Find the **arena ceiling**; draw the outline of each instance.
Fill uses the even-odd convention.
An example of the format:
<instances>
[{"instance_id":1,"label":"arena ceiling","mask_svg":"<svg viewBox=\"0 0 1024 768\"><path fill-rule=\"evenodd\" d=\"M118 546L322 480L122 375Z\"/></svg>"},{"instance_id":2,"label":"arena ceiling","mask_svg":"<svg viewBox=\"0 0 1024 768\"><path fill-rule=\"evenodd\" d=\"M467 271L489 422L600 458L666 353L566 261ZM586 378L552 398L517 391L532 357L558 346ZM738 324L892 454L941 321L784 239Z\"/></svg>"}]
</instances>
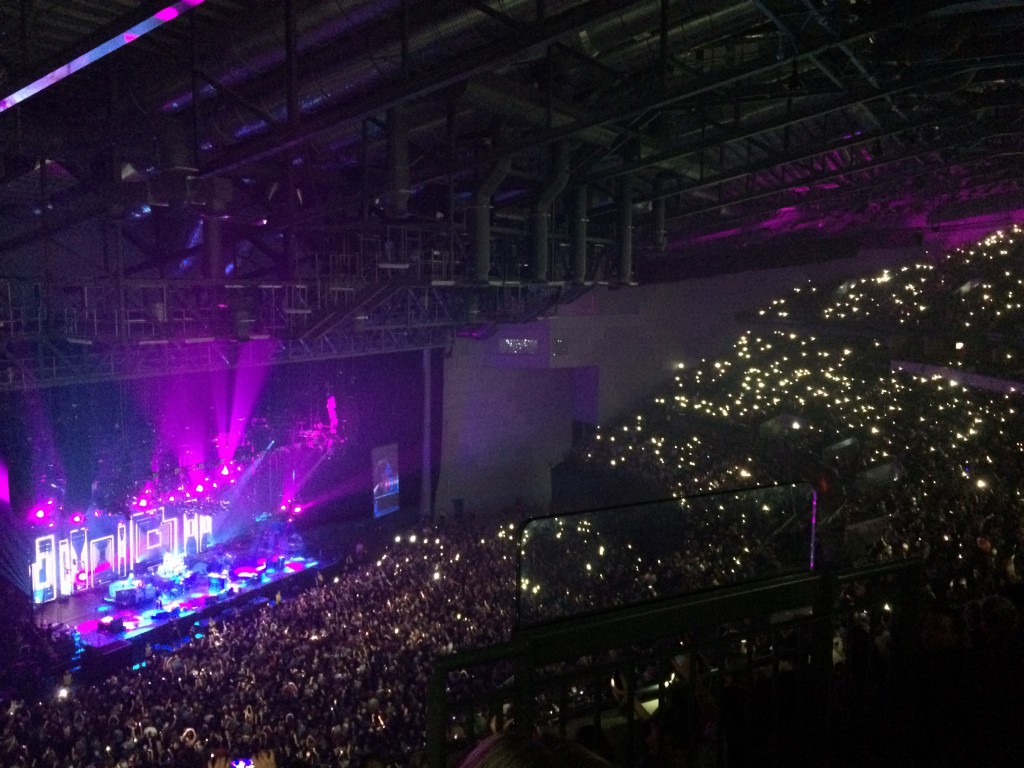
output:
<instances>
[{"instance_id":1,"label":"arena ceiling","mask_svg":"<svg viewBox=\"0 0 1024 768\"><path fill-rule=\"evenodd\" d=\"M980 0L967 2L840 0L328 0L19 0L0 10L0 155L0 272L165 277L202 254L194 230L197 216L225 221L221 238L240 254L234 278L300 274L316 254L350 252L353 239L416 227L416 248L451 259L446 279L650 282L798 259L827 237L837 257L866 244L914 244L931 232L1021 208L1024 149L1024 1ZM27 98L21 89L127 32L132 41ZM586 265L576 263L571 241L582 218ZM481 227L492 251L480 262ZM551 246L537 265L540 240ZM139 33L155 17L163 23Z\"/></svg>"}]
</instances>

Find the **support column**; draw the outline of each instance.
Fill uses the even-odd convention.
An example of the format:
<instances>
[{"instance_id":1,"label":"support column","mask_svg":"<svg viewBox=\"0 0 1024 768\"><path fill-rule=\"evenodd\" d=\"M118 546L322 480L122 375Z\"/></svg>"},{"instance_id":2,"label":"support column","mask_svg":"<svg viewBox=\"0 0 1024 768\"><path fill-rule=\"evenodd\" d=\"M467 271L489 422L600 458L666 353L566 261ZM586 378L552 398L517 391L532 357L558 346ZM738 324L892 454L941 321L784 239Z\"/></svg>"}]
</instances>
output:
<instances>
[{"instance_id":1,"label":"support column","mask_svg":"<svg viewBox=\"0 0 1024 768\"><path fill-rule=\"evenodd\" d=\"M659 252L663 252L667 246L666 219L666 204L665 199L658 197L653 204L653 234L654 246Z\"/></svg>"},{"instance_id":2,"label":"support column","mask_svg":"<svg viewBox=\"0 0 1024 768\"><path fill-rule=\"evenodd\" d=\"M422 424L423 436L421 474L420 505L420 518L424 521L429 521L433 519L432 468L432 383L432 349L426 348L422 351L424 380L423 391L424 400Z\"/></svg>"},{"instance_id":3,"label":"support column","mask_svg":"<svg viewBox=\"0 0 1024 768\"><path fill-rule=\"evenodd\" d=\"M408 201L410 193L409 166L408 117L406 107L399 105L392 108L388 113L387 123L388 177L388 197L387 212L390 217L401 220L408 217Z\"/></svg>"},{"instance_id":4,"label":"support column","mask_svg":"<svg viewBox=\"0 0 1024 768\"><path fill-rule=\"evenodd\" d=\"M224 258L223 227L224 223L223 216L216 207L209 213L202 216L203 231L203 247L206 264L206 277L212 280L220 280L224 278Z\"/></svg>"},{"instance_id":5,"label":"support column","mask_svg":"<svg viewBox=\"0 0 1024 768\"><path fill-rule=\"evenodd\" d=\"M588 188L584 185L578 185L573 190L571 225L571 238L573 273L573 281L577 283L585 283L587 262L588 200Z\"/></svg>"},{"instance_id":6,"label":"support column","mask_svg":"<svg viewBox=\"0 0 1024 768\"><path fill-rule=\"evenodd\" d=\"M619 188L619 241L620 253L618 278L621 283L629 283L632 277L633 263L633 241L632 237L633 217L633 184L631 176L623 176L620 181Z\"/></svg>"},{"instance_id":7,"label":"support column","mask_svg":"<svg viewBox=\"0 0 1024 768\"><path fill-rule=\"evenodd\" d=\"M293 129L298 125L300 116L298 59L296 18L292 0L285 0L283 8L284 16L287 125ZM294 228L297 188L294 163L286 156L286 190L284 238L283 244L284 274L287 279L296 279L298 271L297 266L296 239Z\"/></svg>"}]
</instances>

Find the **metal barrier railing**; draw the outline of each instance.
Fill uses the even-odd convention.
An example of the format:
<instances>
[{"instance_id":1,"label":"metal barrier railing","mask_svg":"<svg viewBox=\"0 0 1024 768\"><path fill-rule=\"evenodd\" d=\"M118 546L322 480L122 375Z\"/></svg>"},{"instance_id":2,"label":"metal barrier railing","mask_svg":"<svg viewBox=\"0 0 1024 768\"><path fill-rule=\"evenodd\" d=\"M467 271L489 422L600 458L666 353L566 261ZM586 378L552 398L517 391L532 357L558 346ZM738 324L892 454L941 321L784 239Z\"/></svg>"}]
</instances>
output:
<instances>
[{"instance_id":1,"label":"metal barrier railing","mask_svg":"<svg viewBox=\"0 0 1024 768\"><path fill-rule=\"evenodd\" d=\"M673 748L684 753L688 764L707 766L746 765L757 755L757 765L823 765L830 761L830 745L846 741L840 730L861 719L837 717L832 695L839 675L861 674L849 648L840 653L836 647L854 623L883 622L893 637L885 675L900 667L910 650L906 628L916 626L922 570L919 561L903 561L842 573L789 575L518 630L508 644L436 659L428 691L427 759L431 768L449 767L458 753L489 732L509 729L529 733L538 729L571 738L584 733L603 733L615 750L616 763L625 767L639 765L655 734L670 734ZM843 665L833 659L845 654Z\"/></svg>"}]
</instances>

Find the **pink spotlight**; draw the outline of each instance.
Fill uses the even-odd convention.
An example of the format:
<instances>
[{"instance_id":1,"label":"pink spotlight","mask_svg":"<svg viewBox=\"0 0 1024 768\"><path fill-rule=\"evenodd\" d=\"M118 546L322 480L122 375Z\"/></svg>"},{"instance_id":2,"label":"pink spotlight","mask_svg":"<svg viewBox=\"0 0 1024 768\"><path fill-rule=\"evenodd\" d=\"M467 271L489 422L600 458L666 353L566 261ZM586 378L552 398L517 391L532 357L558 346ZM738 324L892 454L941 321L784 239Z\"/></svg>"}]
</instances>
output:
<instances>
[{"instance_id":1,"label":"pink spotlight","mask_svg":"<svg viewBox=\"0 0 1024 768\"><path fill-rule=\"evenodd\" d=\"M229 473L229 469L227 465L225 465L222 469L220 474L223 476L227 476Z\"/></svg>"},{"instance_id":2,"label":"pink spotlight","mask_svg":"<svg viewBox=\"0 0 1024 768\"><path fill-rule=\"evenodd\" d=\"M179 15L178 10L172 6L169 6L159 11L154 15L157 20L164 22L171 21Z\"/></svg>"},{"instance_id":3,"label":"pink spotlight","mask_svg":"<svg viewBox=\"0 0 1024 768\"><path fill-rule=\"evenodd\" d=\"M75 524L79 524L83 522L83 516L77 513L71 517L71 522Z\"/></svg>"},{"instance_id":4,"label":"pink spotlight","mask_svg":"<svg viewBox=\"0 0 1024 768\"><path fill-rule=\"evenodd\" d=\"M138 38L138 35L130 32L126 32L123 36L124 44L128 44L132 42Z\"/></svg>"},{"instance_id":5,"label":"pink spotlight","mask_svg":"<svg viewBox=\"0 0 1024 768\"><path fill-rule=\"evenodd\" d=\"M42 520L45 516L45 512L42 508L35 510L34 516L38 519Z\"/></svg>"},{"instance_id":6,"label":"pink spotlight","mask_svg":"<svg viewBox=\"0 0 1024 768\"><path fill-rule=\"evenodd\" d=\"M143 498L138 501L138 506L142 508L145 508L148 504L148 503L147 499Z\"/></svg>"},{"instance_id":7,"label":"pink spotlight","mask_svg":"<svg viewBox=\"0 0 1024 768\"><path fill-rule=\"evenodd\" d=\"M204 490L204 486L201 484L197 484L196 488L196 492L201 494Z\"/></svg>"},{"instance_id":8,"label":"pink spotlight","mask_svg":"<svg viewBox=\"0 0 1024 768\"><path fill-rule=\"evenodd\" d=\"M293 508L294 513L301 513L302 511L302 507L301 505L297 505Z\"/></svg>"}]
</instances>

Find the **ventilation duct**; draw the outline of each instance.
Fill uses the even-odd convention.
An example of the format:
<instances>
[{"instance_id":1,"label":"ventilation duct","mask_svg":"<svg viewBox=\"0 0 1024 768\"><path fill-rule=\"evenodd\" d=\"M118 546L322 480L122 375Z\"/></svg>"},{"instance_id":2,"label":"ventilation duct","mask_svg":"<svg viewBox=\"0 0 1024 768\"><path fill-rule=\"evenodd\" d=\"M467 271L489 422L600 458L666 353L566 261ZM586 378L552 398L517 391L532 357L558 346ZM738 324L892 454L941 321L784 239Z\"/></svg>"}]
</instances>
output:
<instances>
[{"instance_id":1,"label":"ventilation duct","mask_svg":"<svg viewBox=\"0 0 1024 768\"><path fill-rule=\"evenodd\" d=\"M491 263L491 244L490 240L491 222L491 198L511 170L512 162L511 157L507 157L495 164L481 182L473 196L472 209L473 218L474 278L478 282L488 282Z\"/></svg>"},{"instance_id":2,"label":"ventilation duct","mask_svg":"<svg viewBox=\"0 0 1024 768\"><path fill-rule=\"evenodd\" d=\"M257 17L259 26L244 30L232 30L232 34L219 36L211 53L219 61L231 62L230 66L211 73L211 79L224 86L234 86L267 74L281 67L286 59L285 27L283 13L280 25L267 25L265 16L260 13ZM323 2L310 3L297 20L297 53L302 54L314 50L351 31L385 17L400 8L400 0L367 0L360 2L348 1L343 9L339 3ZM190 87L179 89L162 102L161 112L176 112L191 105L193 93ZM199 92L200 98L216 95L216 89L207 83Z\"/></svg>"},{"instance_id":3,"label":"ventilation duct","mask_svg":"<svg viewBox=\"0 0 1024 768\"><path fill-rule=\"evenodd\" d=\"M476 107L537 126L555 128L573 124L579 121L581 116L577 111L560 107L558 103L548 104L541 93L491 73L480 73L467 84L466 99ZM620 133L602 124L581 129L575 134L580 141L598 146L611 147L620 139Z\"/></svg>"},{"instance_id":4,"label":"ventilation duct","mask_svg":"<svg viewBox=\"0 0 1024 768\"><path fill-rule=\"evenodd\" d=\"M204 258L206 262L206 276L212 280L216 280L224 277L224 260L223 251L224 245L223 232L224 220L222 216L215 212L211 212L202 216Z\"/></svg>"},{"instance_id":5,"label":"ventilation duct","mask_svg":"<svg viewBox=\"0 0 1024 768\"><path fill-rule=\"evenodd\" d=\"M549 254L550 248L549 235L552 204L567 184L570 172L569 161L570 153L566 144L562 142L555 148L554 173L547 185L540 190L531 208L531 217L534 277L535 281L546 282L549 278Z\"/></svg>"},{"instance_id":6,"label":"ventilation duct","mask_svg":"<svg viewBox=\"0 0 1024 768\"><path fill-rule=\"evenodd\" d=\"M582 54L612 68L629 68L631 63L645 58L659 64L662 56L659 37L649 33L661 27L661 3L638 5L615 17L582 31L572 38L570 44ZM737 25L755 25L764 19L753 3L736 3L724 8L719 0L705 0L673 5L690 13L690 18L670 22L668 45L670 50L698 48L720 38ZM675 11L680 17L684 11Z\"/></svg>"},{"instance_id":7,"label":"ventilation duct","mask_svg":"<svg viewBox=\"0 0 1024 768\"><path fill-rule=\"evenodd\" d=\"M342 58L337 47L324 46L304 57L302 71L310 74L299 83L300 112L312 112L343 99L367 93L376 83L398 79L402 72L402 44L389 26L387 35L378 34L370 27L355 39L363 41L362 45L346 46ZM420 20L420 26L410 31L404 50L417 58L408 65L417 70L430 70L437 62L478 49L499 34L507 34L507 27L471 7L440 18L435 13ZM222 112L214 118L211 130L213 138L229 143L263 132L270 127L263 118L253 117L240 120L238 112L233 108ZM283 120L286 113L286 92L278 80L270 74L246 84L253 94L270 94L258 104L260 110L278 120ZM524 23L532 20L536 5L527 0L512 0L502 6L502 13ZM384 26L385 16L378 14L371 21ZM494 35L487 34L485 28L496 30ZM341 32L352 32L355 28L345 27Z\"/></svg>"},{"instance_id":8,"label":"ventilation duct","mask_svg":"<svg viewBox=\"0 0 1024 768\"><path fill-rule=\"evenodd\" d=\"M387 123L388 135L388 190L386 211L389 216L398 219L405 219L408 215L408 204L410 192L409 145L408 115L406 107L399 105L389 110Z\"/></svg>"}]
</instances>

